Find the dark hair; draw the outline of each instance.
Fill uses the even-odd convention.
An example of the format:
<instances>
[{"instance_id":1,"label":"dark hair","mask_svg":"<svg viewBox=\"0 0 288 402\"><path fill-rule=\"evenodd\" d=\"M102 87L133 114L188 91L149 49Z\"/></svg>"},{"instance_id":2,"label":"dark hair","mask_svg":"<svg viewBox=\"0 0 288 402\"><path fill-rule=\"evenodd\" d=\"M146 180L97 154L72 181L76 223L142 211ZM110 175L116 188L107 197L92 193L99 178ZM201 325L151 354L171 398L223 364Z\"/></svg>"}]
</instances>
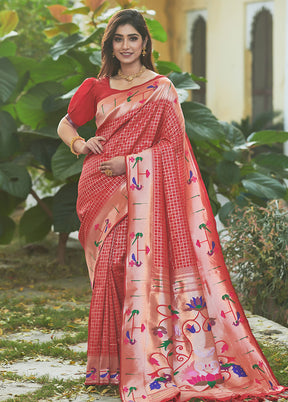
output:
<instances>
[{"instance_id":1,"label":"dark hair","mask_svg":"<svg viewBox=\"0 0 288 402\"><path fill-rule=\"evenodd\" d=\"M146 48L146 54L144 57L141 53L141 63L147 68L154 71L154 67L152 61L152 43L150 34L144 18L141 13L133 9L125 9L119 11L113 15L109 21L103 36L102 43L102 66L98 76L99 78L106 76L110 77L116 75L120 67L120 61L115 57L113 57L113 41L115 33L118 27L122 25L129 24L133 26L138 31L141 36L143 41L147 38Z\"/></svg>"}]
</instances>

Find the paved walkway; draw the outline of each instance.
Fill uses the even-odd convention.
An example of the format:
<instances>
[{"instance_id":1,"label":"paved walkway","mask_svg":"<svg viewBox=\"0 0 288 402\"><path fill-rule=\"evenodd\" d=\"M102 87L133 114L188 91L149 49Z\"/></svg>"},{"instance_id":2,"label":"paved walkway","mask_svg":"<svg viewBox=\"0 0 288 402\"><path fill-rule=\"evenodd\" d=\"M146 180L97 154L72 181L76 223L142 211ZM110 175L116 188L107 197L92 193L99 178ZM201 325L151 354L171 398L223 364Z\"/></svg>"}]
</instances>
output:
<instances>
[{"instance_id":1,"label":"paved walkway","mask_svg":"<svg viewBox=\"0 0 288 402\"><path fill-rule=\"evenodd\" d=\"M80 402L102 400L109 402L120 401L119 397L108 396L90 393L82 386L85 374L85 361L77 360L77 361L40 355L35 357L24 356L16 361L5 361L5 349L0 349L0 356L1 360L0 373L2 377L0 384L0 401L14 400L13 398L17 395L27 396L25 400L30 401L29 393L37 391L43 386L40 382L39 379L46 375L46 382L54 379L59 380L55 387L55 394L59 390L58 395L50 398L42 399L37 399L40 401L60 401L64 402L69 401ZM65 332L34 328L32 329L2 335L1 339L4 340L14 341L22 344L43 345L55 344L55 340L59 346L65 347L77 353L86 352L86 342L82 342L68 345L63 345L61 342L67 334ZM258 316L253 315L247 312L247 317L253 332L257 340L274 343L288 348L288 329L274 322ZM72 380L79 380L78 389L75 385L75 391L66 396L61 389L61 381Z\"/></svg>"}]
</instances>

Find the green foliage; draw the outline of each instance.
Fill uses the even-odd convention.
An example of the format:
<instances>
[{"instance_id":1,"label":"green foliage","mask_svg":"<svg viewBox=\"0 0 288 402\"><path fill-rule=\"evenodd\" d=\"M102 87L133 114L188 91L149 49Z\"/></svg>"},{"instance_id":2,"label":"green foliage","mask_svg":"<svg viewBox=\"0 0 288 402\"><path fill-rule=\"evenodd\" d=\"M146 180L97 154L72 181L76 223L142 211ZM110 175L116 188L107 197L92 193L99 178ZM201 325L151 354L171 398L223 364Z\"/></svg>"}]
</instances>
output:
<instances>
[{"instance_id":1,"label":"green foliage","mask_svg":"<svg viewBox=\"0 0 288 402\"><path fill-rule=\"evenodd\" d=\"M288 273L287 269L288 251L288 208L280 207L278 201L270 201L265 208L251 203L244 208L235 210L230 219L226 230L222 232L222 239L223 250L226 262L231 271L235 286L242 298L243 303L255 313L277 321L284 325L288 325Z\"/></svg>"},{"instance_id":2,"label":"green foliage","mask_svg":"<svg viewBox=\"0 0 288 402\"><path fill-rule=\"evenodd\" d=\"M21 218L19 228L20 236L24 237L26 242L28 243L32 242L36 242L43 239L50 232L52 223L52 217L47 214L43 213L43 210L39 204L25 211ZM52 206L52 197L47 197L42 200L47 206Z\"/></svg>"},{"instance_id":3,"label":"green foliage","mask_svg":"<svg viewBox=\"0 0 288 402\"><path fill-rule=\"evenodd\" d=\"M207 188L207 178L213 181L218 193L228 198L229 202L218 210L220 219L225 225L229 215L236 206L241 207L247 205L251 201L264 207L269 200L278 199L288 199L287 187L284 180L288 177L288 158L279 151L275 145L283 143L288 140L288 132L268 130L253 133L246 138L239 128L231 124L219 121L211 114L201 115L206 108L202 105L192 103L190 108L186 101L183 105L183 110L186 121L186 129L194 150L202 174ZM190 129L191 121L193 125L198 122L200 128L195 132ZM208 195L212 198L208 189Z\"/></svg>"},{"instance_id":4,"label":"green foliage","mask_svg":"<svg viewBox=\"0 0 288 402\"><path fill-rule=\"evenodd\" d=\"M48 9L48 6L57 3L59 4L72 5L72 1L68 0L45 0L45 3L41 0L1 0L1 6L5 12L12 10L17 14L18 18L17 31L18 35L14 39L17 49L17 56L32 57L33 59L40 60L49 52L50 44L43 31L55 21ZM16 25L11 30L16 28Z\"/></svg>"}]
</instances>

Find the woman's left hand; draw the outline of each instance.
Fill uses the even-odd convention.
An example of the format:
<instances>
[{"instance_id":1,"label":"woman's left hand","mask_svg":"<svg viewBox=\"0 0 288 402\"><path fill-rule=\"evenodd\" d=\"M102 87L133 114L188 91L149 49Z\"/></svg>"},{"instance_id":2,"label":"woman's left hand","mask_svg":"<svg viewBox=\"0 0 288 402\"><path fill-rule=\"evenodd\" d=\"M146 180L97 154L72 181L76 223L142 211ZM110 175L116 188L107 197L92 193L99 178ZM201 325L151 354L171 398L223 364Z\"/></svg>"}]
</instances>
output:
<instances>
[{"instance_id":1,"label":"woman's left hand","mask_svg":"<svg viewBox=\"0 0 288 402\"><path fill-rule=\"evenodd\" d=\"M108 175L112 176L116 176L121 175L126 173L126 169L125 156L118 156L106 161L102 162L100 165L100 170L103 174L107 174L105 171L110 171L113 173Z\"/></svg>"}]
</instances>

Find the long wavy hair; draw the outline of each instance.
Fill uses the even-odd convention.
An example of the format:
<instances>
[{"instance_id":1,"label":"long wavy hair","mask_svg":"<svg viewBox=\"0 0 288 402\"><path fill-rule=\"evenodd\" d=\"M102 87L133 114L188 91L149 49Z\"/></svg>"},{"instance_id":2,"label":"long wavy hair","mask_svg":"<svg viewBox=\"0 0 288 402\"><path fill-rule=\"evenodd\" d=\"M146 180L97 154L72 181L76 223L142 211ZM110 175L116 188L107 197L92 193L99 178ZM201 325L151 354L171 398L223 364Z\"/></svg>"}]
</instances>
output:
<instances>
[{"instance_id":1,"label":"long wavy hair","mask_svg":"<svg viewBox=\"0 0 288 402\"><path fill-rule=\"evenodd\" d=\"M141 36L143 41L146 39L147 41L145 49L146 49L146 54L144 57L141 53L140 59L141 63L148 69L155 71L152 61L152 43L150 34L144 18L141 13L133 9L125 9L119 11L113 15L109 21L103 36L102 43L102 66L97 78L106 76L110 77L116 75L120 67L120 61L115 57L113 57L113 41L115 33L118 27L122 25L129 24L134 27Z\"/></svg>"}]
</instances>

